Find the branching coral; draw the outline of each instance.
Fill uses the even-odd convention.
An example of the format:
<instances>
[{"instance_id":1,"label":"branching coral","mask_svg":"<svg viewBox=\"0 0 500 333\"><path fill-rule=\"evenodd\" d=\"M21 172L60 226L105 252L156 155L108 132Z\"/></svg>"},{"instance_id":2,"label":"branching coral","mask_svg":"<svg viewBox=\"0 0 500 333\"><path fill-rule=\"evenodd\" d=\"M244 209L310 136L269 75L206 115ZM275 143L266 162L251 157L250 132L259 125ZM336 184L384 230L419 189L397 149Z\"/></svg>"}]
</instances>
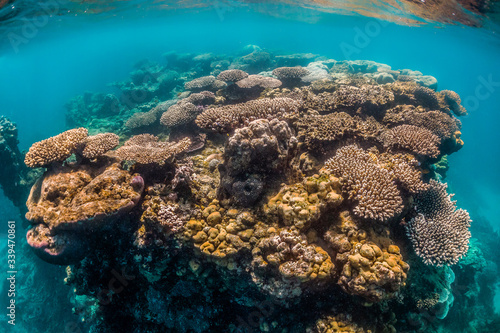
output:
<instances>
[{"instance_id":1,"label":"branching coral","mask_svg":"<svg viewBox=\"0 0 500 333\"><path fill-rule=\"evenodd\" d=\"M452 195L447 194L447 184L441 183L431 179L429 190L416 196L416 210L418 215L408 222L406 229L415 251L423 260L425 264L439 266L456 264L460 258L467 254L470 235L469 228L472 221L467 211L462 209L456 209L456 202L451 200Z\"/></svg>"},{"instance_id":2,"label":"branching coral","mask_svg":"<svg viewBox=\"0 0 500 333\"><path fill-rule=\"evenodd\" d=\"M382 140L386 146L405 149L415 154L427 157L437 157L440 153L439 149L440 139L429 130L427 129L411 125L400 125L384 132L382 135Z\"/></svg>"},{"instance_id":3,"label":"branching coral","mask_svg":"<svg viewBox=\"0 0 500 333\"><path fill-rule=\"evenodd\" d=\"M325 163L325 167L332 172L335 176L340 177L344 192L348 195L349 199L355 204L353 211L357 216L367 219L372 219L381 221L385 221L401 213L402 209L402 200L399 191L393 181L389 171L380 167L372 158L370 154L354 145L350 145L339 149L335 155Z\"/></svg>"},{"instance_id":4,"label":"branching coral","mask_svg":"<svg viewBox=\"0 0 500 333\"><path fill-rule=\"evenodd\" d=\"M339 140L343 140L354 137L360 139L375 141L384 129L382 126L371 117L364 120L357 116L352 116L344 112L335 112L322 116L310 116L302 118L297 124L299 131L299 138L304 141L308 149L316 153L321 152L325 149L328 144L331 144Z\"/></svg>"},{"instance_id":5,"label":"branching coral","mask_svg":"<svg viewBox=\"0 0 500 333\"><path fill-rule=\"evenodd\" d=\"M222 81L229 82L235 82L244 79L248 77L248 73L238 69L230 69L228 70L222 71L217 77L217 79Z\"/></svg>"},{"instance_id":6,"label":"branching coral","mask_svg":"<svg viewBox=\"0 0 500 333\"><path fill-rule=\"evenodd\" d=\"M117 147L119 143L119 138L117 134L111 133L102 133L92 136L88 136L83 143L82 156L86 158L92 159L102 155L108 151Z\"/></svg>"},{"instance_id":7,"label":"branching coral","mask_svg":"<svg viewBox=\"0 0 500 333\"><path fill-rule=\"evenodd\" d=\"M254 100L244 103L213 108L210 108L206 110L196 118L196 124L202 128L220 132L230 132L232 129L243 126L253 120L260 119L270 119L274 118L282 120L298 114L300 102L289 98L262 98L264 99Z\"/></svg>"},{"instance_id":8,"label":"branching coral","mask_svg":"<svg viewBox=\"0 0 500 333\"><path fill-rule=\"evenodd\" d=\"M84 128L79 128L75 129L69 130L60 134L33 144L29 150L25 157L25 164L29 167L33 168L40 167L45 167L54 162L62 162L75 153L80 146L86 139L88 131Z\"/></svg>"}]
</instances>

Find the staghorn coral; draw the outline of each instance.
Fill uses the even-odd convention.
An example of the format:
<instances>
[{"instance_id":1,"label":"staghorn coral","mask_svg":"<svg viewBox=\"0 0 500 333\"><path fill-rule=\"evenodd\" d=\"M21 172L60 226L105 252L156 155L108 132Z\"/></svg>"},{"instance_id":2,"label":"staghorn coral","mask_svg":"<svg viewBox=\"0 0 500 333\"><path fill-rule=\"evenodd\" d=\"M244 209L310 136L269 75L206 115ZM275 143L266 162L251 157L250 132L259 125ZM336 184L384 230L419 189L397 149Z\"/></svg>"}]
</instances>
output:
<instances>
[{"instance_id":1,"label":"staghorn coral","mask_svg":"<svg viewBox=\"0 0 500 333\"><path fill-rule=\"evenodd\" d=\"M166 227L170 232L175 233L179 232L183 229L185 222L180 218L178 214L178 210L176 206L168 205L162 205L158 213L158 220L160 221L161 225Z\"/></svg>"},{"instance_id":2,"label":"staghorn coral","mask_svg":"<svg viewBox=\"0 0 500 333\"><path fill-rule=\"evenodd\" d=\"M45 167L54 162L62 162L75 153L80 146L86 139L88 132L86 128L79 128L75 129L69 130L50 138L34 143L30 148L25 157L25 164L29 167L33 168L40 167Z\"/></svg>"},{"instance_id":3,"label":"staghorn coral","mask_svg":"<svg viewBox=\"0 0 500 333\"><path fill-rule=\"evenodd\" d=\"M348 194L348 198L355 204L353 211L357 216L367 219L372 219L380 221L385 221L398 215L402 210L402 200L399 191L393 181L388 171L380 167L372 158L370 154L354 145L350 145L339 149L334 156L325 163L325 167L335 175L341 178L342 187L344 192Z\"/></svg>"},{"instance_id":4,"label":"staghorn coral","mask_svg":"<svg viewBox=\"0 0 500 333\"><path fill-rule=\"evenodd\" d=\"M451 200L452 195L447 194L447 184L431 180L429 190L419 194L415 199L417 215L409 221L406 227L407 234L411 241L416 254L421 257L425 264L439 266L456 264L460 258L467 254L470 235L469 228L472 221L467 211L462 209L456 209L456 202Z\"/></svg>"},{"instance_id":5,"label":"staghorn coral","mask_svg":"<svg viewBox=\"0 0 500 333\"><path fill-rule=\"evenodd\" d=\"M419 161L413 160L408 161L404 159L396 157L392 157L386 165L388 165L387 169L389 169L394 179L405 189L409 192L413 194L428 190L430 185L422 180L422 174L416 167Z\"/></svg>"},{"instance_id":6,"label":"staghorn coral","mask_svg":"<svg viewBox=\"0 0 500 333\"><path fill-rule=\"evenodd\" d=\"M139 164L145 165L148 164L154 164L163 165L168 160L176 155L181 153L189 148L191 142L188 138L175 142L160 142L156 136L148 134L143 134L134 136L125 142L124 145L116 150L116 156L123 161L133 161Z\"/></svg>"},{"instance_id":7,"label":"staghorn coral","mask_svg":"<svg viewBox=\"0 0 500 333\"><path fill-rule=\"evenodd\" d=\"M404 76L432 84L432 80L416 72L391 70L388 66L372 62L321 60L306 68L312 73L298 80L283 80L287 88L268 88L281 81L269 77L273 61L281 66L306 65L305 60L280 59L260 50L247 57L221 59L212 55L181 54L167 64L183 72L178 77L217 74L228 68L252 68L251 73L262 73L239 80L216 92L189 93L177 90L177 106L190 103L204 113L198 117L200 127L229 134L200 133L191 126L179 126L169 134L169 144L147 134L131 137L121 149L94 160L83 159L65 167L77 170L66 191L81 178L83 184L118 160L138 160L136 164L124 163L116 166L131 177L129 185L115 181L117 187L145 188L138 203L126 215L116 212L83 221L82 225L95 227L91 232L47 227L40 222L31 229L28 241L45 259L55 263L71 263L67 281L79 295L95 295L94 307L102 316L92 328L96 331L121 331L131 320L136 330L213 331L280 331L299 332L362 331L383 332L412 331L412 320L402 312L418 311L418 305L405 300L424 299L434 291L444 295L444 301L417 317L443 318L450 307L450 293L422 285L420 274L433 276L437 271L420 269L425 265L409 255L401 231L405 222L395 218L402 211L405 218L412 218L418 198L431 188L427 180L434 175L429 159L416 160L416 151L404 153L380 141L382 133L392 131L399 125L412 125L428 130L441 139L439 151L450 154L459 142L459 126L442 94L400 82ZM150 94L156 96L157 76L143 84L147 73L165 73L164 68L150 66L134 73L133 80ZM197 151L188 158L172 158L177 152L175 139L188 136L194 141L184 152ZM122 268L126 269L126 286L118 292L102 295ZM154 112L156 117L166 111L156 100L136 105L136 110ZM106 193L118 200L123 194L114 190ZM330 156L337 153L322 170L325 155ZM160 167L140 166L141 162L164 165ZM407 258L412 266L414 278L409 275ZM83 171L87 167L91 175L86 179ZM436 96L440 107L429 111L436 102ZM395 223L373 223L390 220Z\"/></svg>"},{"instance_id":8,"label":"staghorn coral","mask_svg":"<svg viewBox=\"0 0 500 333\"><path fill-rule=\"evenodd\" d=\"M82 144L84 148L81 151L82 156L89 159L93 159L104 154L110 150L118 146L119 142L119 136L113 133L101 133L96 135L86 137Z\"/></svg>"},{"instance_id":9,"label":"staghorn coral","mask_svg":"<svg viewBox=\"0 0 500 333\"><path fill-rule=\"evenodd\" d=\"M282 120L291 117L296 116L299 110L300 104L299 102L290 98L262 98L264 99L254 100L244 103L207 109L196 118L196 123L199 127L219 132L229 132L233 129L242 126L255 119L270 119L274 118Z\"/></svg>"},{"instance_id":10,"label":"staghorn coral","mask_svg":"<svg viewBox=\"0 0 500 333\"><path fill-rule=\"evenodd\" d=\"M248 73L238 69L230 69L228 70L222 71L217 77L217 79L222 81L229 82L235 82L246 78L249 76Z\"/></svg>"},{"instance_id":11,"label":"staghorn coral","mask_svg":"<svg viewBox=\"0 0 500 333\"><path fill-rule=\"evenodd\" d=\"M394 148L400 148L408 150L413 153L421 156L434 158L438 157L440 150L439 152L440 139L429 130L427 129L411 125L400 125L386 131L381 135L384 145Z\"/></svg>"}]
</instances>

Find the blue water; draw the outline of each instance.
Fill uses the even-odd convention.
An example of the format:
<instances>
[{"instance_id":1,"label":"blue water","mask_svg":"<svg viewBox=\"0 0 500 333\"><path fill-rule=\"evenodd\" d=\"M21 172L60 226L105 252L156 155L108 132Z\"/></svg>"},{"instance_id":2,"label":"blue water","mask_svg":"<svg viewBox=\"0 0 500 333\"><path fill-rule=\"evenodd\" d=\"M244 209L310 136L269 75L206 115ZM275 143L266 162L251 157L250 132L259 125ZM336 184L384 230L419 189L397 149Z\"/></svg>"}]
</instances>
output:
<instances>
[{"instance_id":1,"label":"blue water","mask_svg":"<svg viewBox=\"0 0 500 333\"><path fill-rule=\"evenodd\" d=\"M137 17L132 13L69 19L51 18L23 43L5 43L0 52L0 114L8 117L18 125L21 150L27 150L31 144L66 130L64 105L73 97L86 92L117 92L109 83L126 80L135 63L145 58L164 64L162 54L169 51L198 53L237 54L247 45L257 45L266 50L287 53L312 53L338 60L366 59L390 65L394 69L409 68L437 78L439 88L457 91L470 114L461 118L464 148L449 157L450 165L447 180L450 191L461 207L469 211L473 220L491 224L495 231L500 231L500 153L498 132L500 128L500 38L491 30L454 25L409 27L358 15L346 16L303 10L288 11L288 7L277 7L284 15L267 15L261 6L261 12L234 6L214 7L197 11L187 10L166 11L161 14L140 12ZM0 197L0 217L14 216L17 210ZM500 305L499 292L494 301ZM13 27L13 32L19 34L19 27Z\"/></svg>"}]
</instances>

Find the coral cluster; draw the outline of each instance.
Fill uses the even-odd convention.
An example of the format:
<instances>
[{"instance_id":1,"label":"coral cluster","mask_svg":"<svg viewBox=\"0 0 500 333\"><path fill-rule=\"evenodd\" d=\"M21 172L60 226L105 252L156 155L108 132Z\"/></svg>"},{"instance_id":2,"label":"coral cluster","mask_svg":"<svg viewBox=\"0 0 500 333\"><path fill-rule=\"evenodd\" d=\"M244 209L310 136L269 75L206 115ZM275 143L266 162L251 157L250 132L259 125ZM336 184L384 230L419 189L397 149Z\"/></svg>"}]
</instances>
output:
<instances>
[{"instance_id":1,"label":"coral cluster","mask_svg":"<svg viewBox=\"0 0 500 333\"><path fill-rule=\"evenodd\" d=\"M33 145L25 160L30 167L45 166L49 168L32 189L26 215L32 225L27 234L28 243L43 260L69 266L66 282L100 311L91 324L95 331L120 331L131 321L135 331L164 331L193 332L258 330L268 332L383 332L408 331L426 316L439 320L445 317L453 303L451 279L446 280L442 266L455 264L468 250L470 217L463 209L457 209L444 184L439 183L437 162L461 148L460 121L454 116L465 114L459 98L450 91L436 92L437 79L412 70L392 70L389 66L369 61L337 61L308 54L275 56L252 45L248 55L231 57L166 53L167 66L140 63L127 82L120 85L123 100L142 90L146 99L120 106L122 127L118 133L124 144L115 151L119 136L107 132L88 137L86 128L71 130ZM106 292L109 283L121 271L121 291ZM418 282L421 273L429 272L438 281ZM90 132L103 132L98 119ZM63 163L73 153L77 159Z\"/></svg>"},{"instance_id":2,"label":"coral cluster","mask_svg":"<svg viewBox=\"0 0 500 333\"><path fill-rule=\"evenodd\" d=\"M448 185L431 180L429 189L416 196L416 210L418 215L408 222L407 231L409 237L417 254L423 259L425 263L439 266L444 265L451 265L457 263L459 259L467 253L469 246L469 239L471 235L469 231L471 220L468 212L462 209L456 209L456 202L451 200L451 196L446 191Z\"/></svg>"},{"instance_id":3,"label":"coral cluster","mask_svg":"<svg viewBox=\"0 0 500 333\"><path fill-rule=\"evenodd\" d=\"M385 169L379 166L369 153L353 145L340 148L334 156L325 163L326 168L330 169L336 176L341 177L343 189L349 199L355 203L354 213L358 216L363 218L381 221L385 221L396 216L401 213L402 207L402 199L398 189L394 183L390 173Z\"/></svg>"}]
</instances>

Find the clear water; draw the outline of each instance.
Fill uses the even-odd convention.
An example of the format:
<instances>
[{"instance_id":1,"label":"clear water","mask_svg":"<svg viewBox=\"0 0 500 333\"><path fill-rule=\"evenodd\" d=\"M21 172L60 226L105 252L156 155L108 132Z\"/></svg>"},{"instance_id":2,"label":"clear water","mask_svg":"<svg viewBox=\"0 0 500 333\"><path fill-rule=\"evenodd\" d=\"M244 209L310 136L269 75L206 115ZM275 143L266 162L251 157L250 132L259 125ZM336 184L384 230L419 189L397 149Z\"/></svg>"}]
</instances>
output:
<instances>
[{"instance_id":1,"label":"clear water","mask_svg":"<svg viewBox=\"0 0 500 333\"><path fill-rule=\"evenodd\" d=\"M448 192L454 193L459 207L468 210L473 220L472 237L482 242L481 236L489 233L493 240L483 246L490 252L484 254L490 258L498 254L498 233L500 229L500 185L498 135L500 124L500 40L496 23L488 18L473 18L482 22L482 27L434 22L407 12L401 21L389 7L381 7L376 3L359 3L370 11L359 10L360 6L330 3L309 3L303 7L296 4L257 4L221 1L196 3L162 2L152 5L141 2L80 4L57 2L50 17L37 15L48 11L40 3L14 2L3 7L4 24L0 54L0 113L16 123L19 131L19 148L26 151L33 143L66 131L65 104L72 98L85 92L118 93L109 83L126 80L136 62L146 59L166 65L162 54L171 51L182 53L244 54L243 47L256 44L261 48L278 54L313 53L337 60L371 60L389 65L394 69L408 68L436 77L439 90L448 89L458 93L469 114L461 118L464 147L449 157L450 168L447 174ZM64 268L44 263L28 251L18 211L3 195L0 200L2 247L7 243L6 221L17 219L18 305L16 327L8 324L6 315L2 316L1 330L17 332L35 332L54 329L58 332L84 332L90 328L71 312L71 289L63 284ZM500 299L496 276L483 285L492 289L489 297L477 297L481 292L466 297L477 299L476 308L495 309L496 316L500 313ZM446 319L436 323L434 330L448 332L471 332L471 322L461 328L451 323L458 315L452 306ZM2 270L6 272L7 248L1 250ZM477 331L496 332L498 318L488 331L483 325ZM7 303L7 285L4 280L1 299ZM456 302L463 302L460 288L454 290ZM493 261L489 259L486 269L498 273ZM420 24L414 27L404 24L410 17ZM52 316L51 321L59 321L58 326L47 322L46 316ZM54 291L53 297L48 297L46 287ZM16 6L19 11L9 10L9 6ZM83 6L90 8L86 13Z\"/></svg>"}]
</instances>

